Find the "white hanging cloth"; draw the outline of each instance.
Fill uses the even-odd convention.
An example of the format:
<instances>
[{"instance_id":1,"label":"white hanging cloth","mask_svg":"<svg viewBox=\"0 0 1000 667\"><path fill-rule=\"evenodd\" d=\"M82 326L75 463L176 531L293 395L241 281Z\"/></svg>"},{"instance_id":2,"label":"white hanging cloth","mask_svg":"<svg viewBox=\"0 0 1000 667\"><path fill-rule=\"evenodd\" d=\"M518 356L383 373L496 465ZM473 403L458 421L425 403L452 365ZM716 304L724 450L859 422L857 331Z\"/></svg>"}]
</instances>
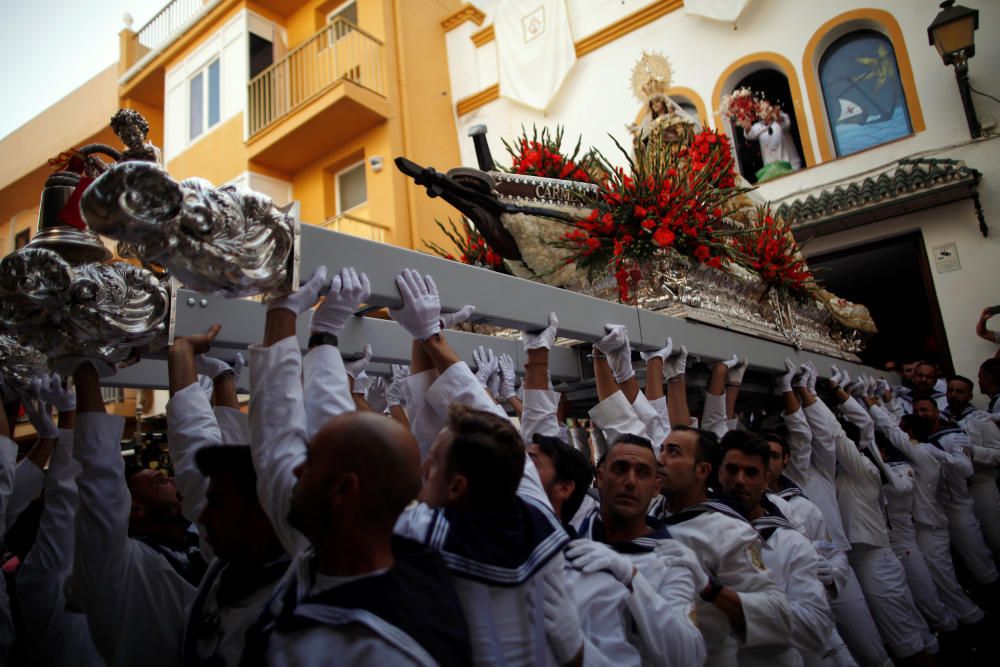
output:
<instances>
[{"instance_id":1,"label":"white hanging cloth","mask_svg":"<svg viewBox=\"0 0 1000 667\"><path fill-rule=\"evenodd\" d=\"M495 14L494 27L499 69L499 92L501 96L542 111L547 109L576 60L575 48L568 14L564 0L500 0Z\"/></svg>"},{"instance_id":2,"label":"white hanging cloth","mask_svg":"<svg viewBox=\"0 0 1000 667\"><path fill-rule=\"evenodd\" d=\"M735 23L751 0L684 0L685 13L728 23Z\"/></svg>"}]
</instances>

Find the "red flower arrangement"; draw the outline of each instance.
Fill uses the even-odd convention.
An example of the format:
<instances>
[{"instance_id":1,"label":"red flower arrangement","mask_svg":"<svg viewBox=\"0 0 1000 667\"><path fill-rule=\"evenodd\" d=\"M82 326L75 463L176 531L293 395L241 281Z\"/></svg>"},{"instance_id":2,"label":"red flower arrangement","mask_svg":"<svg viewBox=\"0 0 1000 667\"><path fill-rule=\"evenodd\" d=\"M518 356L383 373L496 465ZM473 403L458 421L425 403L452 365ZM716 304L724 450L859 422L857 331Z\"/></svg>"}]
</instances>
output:
<instances>
[{"instance_id":1,"label":"red flower arrangement","mask_svg":"<svg viewBox=\"0 0 1000 667\"><path fill-rule=\"evenodd\" d=\"M599 157L609 176L599 185L599 194L590 215L563 236L563 246L574 250L564 263L576 263L589 268L592 276L612 269L617 280L620 300L628 302L642 276L640 266L666 248L713 267L721 268L723 259L733 258L735 250L720 227L724 215L722 204L748 189L737 186L728 137L707 129L694 137L691 145L675 150L673 146L657 146L655 136L630 163L631 176Z\"/></svg>"},{"instance_id":2,"label":"red flower arrangement","mask_svg":"<svg viewBox=\"0 0 1000 667\"><path fill-rule=\"evenodd\" d=\"M758 208L746 232L734 237L738 263L754 271L770 287L785 288L793 292L801 294L808 292L816 284L814 278L799 250L798 246L787 222L773 215L768 206Z\"/></svg>"},{"instance_id":3,"label":"red flower arrangement","mask_svg":"<svg viewBox=\"0 0 1000 667\"><path fill-rule=\"evenodd\" d=\"M457 250L457 256L433 242L424 241L424 245L437 255L446 259L493 270L502 273L509 273L501 256L494 251L486 242L484 238L468 220L463 217L462 224L462 231L458 229L453 221L449 219L450 232L439 220L435 222L454 244Z\"/></svg>"},{"instance_id":4,"label":"red flower arrangement","mask_svg":"<svg viewBox=\"0 0 1000 667\"><path fill-rule=\"evenodd\" d=\"M593 181L591 174L595 162L592 152L580 157L581 137L570 155L562 153L563 127L557 126L554 137L544 127L540 134L535 127L530 138L522 127L521 136L516 139L513 146L506 141L502 140L506 149L512 158L512 168L503 170L513 173L589 183Z\"/></svg>"}]
</instances>

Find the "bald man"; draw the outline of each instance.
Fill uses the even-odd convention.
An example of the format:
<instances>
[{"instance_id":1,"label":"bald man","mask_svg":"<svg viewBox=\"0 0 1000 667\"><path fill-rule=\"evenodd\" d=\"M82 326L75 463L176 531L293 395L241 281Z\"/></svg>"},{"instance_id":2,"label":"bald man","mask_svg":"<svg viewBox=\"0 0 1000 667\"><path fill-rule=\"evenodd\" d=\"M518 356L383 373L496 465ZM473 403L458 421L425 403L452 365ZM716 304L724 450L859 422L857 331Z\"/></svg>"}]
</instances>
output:
<instances>
[{"instance_id":1,"label":"bald man","mask_svg":"<svg viewBox=\"0 0 1000 667\"><path fill-rule=\"evenodd\" d=\"M378 414L349 412L333 416L309 439L302 381L302 358L295 332L296 316L313 307L325 282L325 268L291 296L272 304L267 315L263 345L251 347L251 444L261 500L285 546L298 547L290 568L248 636L243 662L276 665L315 664L332 656L351 665L464 665L472 661L462 608L439 554L410 541L393 537L392 530L399 514L420 488L419 451L415 440L404 427ZM341 287L349 282L334 277L327 300L316 316L338 299L346 318L363 298ZM331 329L313 336L314 347L325 347L329 357L339 360L336 335Z\"/></svg>"}]
</instances>

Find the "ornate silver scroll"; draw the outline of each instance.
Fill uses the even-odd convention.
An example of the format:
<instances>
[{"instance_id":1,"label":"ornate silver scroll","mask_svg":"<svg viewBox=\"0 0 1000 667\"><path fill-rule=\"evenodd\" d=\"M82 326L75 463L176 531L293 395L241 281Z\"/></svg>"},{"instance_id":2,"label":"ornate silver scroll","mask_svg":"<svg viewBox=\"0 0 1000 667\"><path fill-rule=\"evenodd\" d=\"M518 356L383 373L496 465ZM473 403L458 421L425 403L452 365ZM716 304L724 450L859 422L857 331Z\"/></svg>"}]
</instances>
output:
<instances>
[{"instance_id":1,"label":"ornate silver scroll","mask_svg":"<svg viewBox=\"0 0 1000 667\"><path fill-rule=\"evenodd\" d=\"M213 187L208 181L196 177L177 182L162 168L152 162L126 161L113 166L88 187L80 203L83 216L92 230L121 242L120 251L131 252L145 263L162 266L183 285L194 290L229 297L287 293L297 284L297 256L298 222L288 211L289 207L278 208L267 196L236 186Z\"/></svg>"},{"instance_id":2,"label":"ornate silver scroll","mask_svg":"<svg viewBox=\"0 0 1000 667\"><path fill-rule=\"evenodd\" d=\"M167 341L167 319L170 301L165 277L126 263L99 264L94 262L72 265L55 252L38 248L25 248L0 260L0 330L16 337L19 343L30 346L52 359L65 356L92 356L113 363L125 360L137 352L162 347Z\"/></svg>"},{"instance_id":3,"label":"ornate silver scroll","mask_svg":"<svg viewBox=\"0 0 1000 667\"><path fill-rule=\"evenodd\" d=\"M47 361L45 355L30 347L20 344L13 336L0 335L0 371L6 384L12 388L28 386L33 378L48 373Z\"/></svg>"}]
</instances>

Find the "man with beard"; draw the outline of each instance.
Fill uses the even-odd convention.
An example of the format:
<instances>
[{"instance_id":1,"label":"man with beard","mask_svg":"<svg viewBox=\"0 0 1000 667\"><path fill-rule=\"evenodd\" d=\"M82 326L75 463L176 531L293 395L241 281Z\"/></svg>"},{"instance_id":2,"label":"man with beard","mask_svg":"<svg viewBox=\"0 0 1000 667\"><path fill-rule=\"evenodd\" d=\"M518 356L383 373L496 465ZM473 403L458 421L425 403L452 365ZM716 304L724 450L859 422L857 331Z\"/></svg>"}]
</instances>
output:
<instances>
[{"instance_id":1,"label":"man with beard","mask_svg":"<svg viewBox=\"0 0 1000 667\"><path fill-rule=\"evenodd\" d=\"M903 404L905 413L914 413L913 403L919 398L924 397L932 399L940 411L947 408L947 399L946 394L938 389L938 374L935 365L925 361L920 361L914 368L912 384L914 391L907 397L901 396L900 400Z\"/></svg>"},{"instance_id":2,"label":"man with beard","mask_svg":"<svg viewBox=\"0 0 1000 667\"><path fill-rule=\"evenodd\" d=\"M719 472L719 481L724 494L753 526L764 542L762 557L769 570L783 587L788 599L792 622L788 646L745 647L740 650L740 665L799 664L802 658L794 653L810 657L812 662L820 662L826 652L827 638L835 632L832 614L822 585L817 576L819 556L809 540L795 529L779 509L765 494L770 477L768 464L772 451L765 440L741 431L731 431L722 438L723 459Z\"/></svg>"},{"instance_id":3,"label":"man with beard","mask_svg":"<svg viewBox=\"0 0 1000 667\"><path fill-rule=\"evenodd\" d=\"M951 455L949 463L943 466L937 498L948 518L948 526L952 546L966 568L974 583L980 586L995 587L1000 578L991 553L985 542L981 528L974 511L974 503L969 491L968 481L973 475L969 438L964 431L952 422L942 419L936 402L930 398L916 398L913 403L914 414L926 419L930 425L929 443Z\"/></svg>"},{"instance_id":4,"label":"man with beard","mask_svg":"<svg viewBox=\"0 0 1000 667\"><path fill-rule=\"evenodd\" d=\"M761 555L761 540L749 522L729 506L709 498L708 487L718 488L714 482L721 459L718 441L712 433L683 426L675 426L663 444L659 460L661 500L651 507L656 517L664 520L672 537L692 549L709 576L709 584L699 592L700 600L696 607L697 618L708 652L706 665L736 666L738 648L786 645L792 624L787 597L770 575Z\"/></svg>"},{"instance_id":5,"label":"man with beard","mask_svg":"<svg viewBox=\"0 0 1000 667\"><path fill-rule=\"evenodd\" d=\"M330 364L342 369L337 334L369 293L367 277L347 268L327 282L325 267L319 267L310 280L293 294L269 305L263 344L251 347L251 444L261 502L284 545L295 551L294 559L262 613L247 634L243 664L312 664L333 657L351 665L466 665L472 660L462 611L441 557L416 543L393 537L393 526L406 505L415 498L420 488L419 447L411 434L396 421L370 412L347 412L332 417L311 438L303 392L302 359L296 334L296 317L314 306L321 290L329 284L328 298L315 314L310 347L327 347ZM347 377L339 377L329 390L342 392L337 405L349 404Z\"/></svg>"},{"instance_id":6,"label":"man with beard","mask_svg":"<svg viewBox=\"0 0 1000 667\"><path fill-rule=\"evenodd\" d=\"M67 603L85 612L95 646L109 666L134 664L175 666L181 662L181 647L186 611L194 600L205 566L197 548L197 535L189 530L189 523L182 515L180 498L173 478L151 469L125 470L120 445L125 418L106 414L95 362L80 360L73 375L77 394L77 414L74 435L74 457L83 468L77 479L79 500L76 521L74 564ZM109 374L114 368L101 366Z\"/></svg>"},{"instance_id":7,"label":"man with beard","mask_svg":"<svg viewBox=\"0 0 1000 667\"><path fill-rule=\"evenodd\" d=\"M997 487L997 471L1000 464L1000 429L987 412L971 405L973 393L973 382L965 377L956 375L948 378L947 391L948 407L940 414L946 419L954 422L968 435L973 463L973 475L969 484L969 492L974 502L974 511L982 529L986 542L993 554L995 560L1000 561L1000 492Z\"/></svg>"},{"instance_id":8,"label":"man with beard","mask_svg":"<svg viewBox=\"0 0 1000 667\"><path fill-rule=\"evenodd\" d=\"M646 511L656 491L656 463L651 443L641 436L621 434L611 444L597 480L602 500L599 513L595 511L582 522L579 539L570 544L565 553L572 564L586 572L602 570L612 573L630 591L623 620L631 643L639 650L645 665L700 665L705 660L705 647L701 634L692 621L696 592L704 589L708 580L693 551L672 538L668 529L658 520L646 515Z\"/></svg>"}]
</instances>

